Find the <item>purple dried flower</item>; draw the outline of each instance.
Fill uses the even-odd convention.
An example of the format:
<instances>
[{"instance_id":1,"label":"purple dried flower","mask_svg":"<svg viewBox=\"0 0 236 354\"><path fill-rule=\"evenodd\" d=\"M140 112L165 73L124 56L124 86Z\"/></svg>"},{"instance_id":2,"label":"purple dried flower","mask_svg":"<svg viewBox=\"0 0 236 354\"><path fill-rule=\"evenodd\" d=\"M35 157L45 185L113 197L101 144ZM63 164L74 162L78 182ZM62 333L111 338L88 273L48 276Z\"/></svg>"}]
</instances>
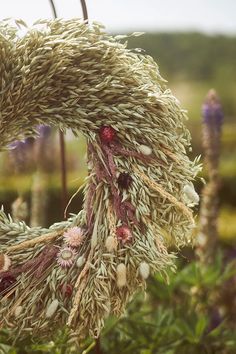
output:
<instances>
[{"instance_id":1,"label":"purple dried flower","mask_svg":"<svg viewBox=\"0 0 236 354\"><path fill-rule=\"evenodd\" d=\"M219 129L220 129L221 126L223 122L223 118L224 116L221 104L219 99L215 91L216 90L211 89L208 93L205 101L202 107L203 124L204 123L213 127L213 126Z\"/></svg>"}]
</instances>

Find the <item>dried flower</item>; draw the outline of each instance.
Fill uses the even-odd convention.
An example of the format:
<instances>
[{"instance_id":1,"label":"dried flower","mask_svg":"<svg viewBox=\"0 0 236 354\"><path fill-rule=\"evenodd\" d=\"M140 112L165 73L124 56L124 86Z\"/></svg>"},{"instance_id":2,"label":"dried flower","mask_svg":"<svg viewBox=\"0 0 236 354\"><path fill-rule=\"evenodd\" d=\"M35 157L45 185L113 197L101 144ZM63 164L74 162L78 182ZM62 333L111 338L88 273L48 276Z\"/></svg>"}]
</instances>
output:
<instances>
[{"instance_id":1,"label":"dried flower","mask_svg":"<svg viewBox=\"0 0 236 354\"><path fill-rule=\"evenodd\" d=\"M82 228L78 227L73 227L71 228L70 228L63 234L65 242L66 242L68 246L74 247L78 247L83 243L84 239L84 231Z\"/></svg>"},{"instance_id":2,"label":"dried flower","mask_svg":"<svg viewBox=\"0 0 236 354\"><path fill-rule=\"evenodd\" d=\"M125 244L131 241L132 239L132 234L130 228L127 226L123 225L123 226L118 227L116 230L117 239L123 244Z\"/></svg>"},{"instance_id":3,"label":"dried flower","mask_svg":"<svg viewBox=\"0 0 236 354\"><path fill-rule=\"evenodd\" d=\"M16 282L16 278L12 276L8 276L1 279L0 277L0 293L2 293L8 291L9 288Z\"/></svg>"},{"instance_id":4,"label":"dried flower","mask_svg":"<svg viewBox=\"0 0 236 354\"><path fill-rule=\"evenodd\" d=\"M82 267L85 262L85 256L83 255L81 256L77 259L76 264L78 268Z\"/></svg>"},{"instance_id":5,"label":"dried flower","mask_svg":"<svg viewBox=\"0 0 236 354\"><path fill-rule=\"evenodd\" d=\"M192 183L191 184L187 184L183 187L183 191L188 202L192 203L193 204L197 204L199 201L199 196L196 192Z\"/></svg>"},{"instance_id":6,"label":"dried flower","mask_svg":"<svg viewBox=\"0 0 236 354\"><path fill-rule=\"evenodd\" d=\"M132 183L132 177L127 173L124 172L120 173L120 174L117 180L117 182L119 187L124 189L128 189Z\"/></svg>"},{"instance_id":7,"label":"dried flower","mask_svg":"<svg viewBox=\"0 0 236 354\"><path fill-rule=\"evenodd\" d=\"M16 318L19 317L23 309L23 307L21 306L17 306L15 309L14 314Z\"/></svg>"},{"instance_id":8,"label":"dried flower","mask_svg":"<svg viewBox=\"0 0 236 354\"><path fill-rule=\"evenodd\" d=\"M115 129L110 126L102 126L99 131L100 138L103 143L107 144L111 142L115 139L116 135L116 133Z\"/></svg>"},{"instance_id":9,"label":"dried flower","mask_svg":"<svg viewBox=\"0 0 236 354\"><path fill-rule=\"evenodd\" d=\"M9 257L5 254L0 254L0 272L5 271L6 271L10 268L11 264L11 261Z\"/></svg>"},{"instance_id":10,"label":"dried flower","mask_svg":"<svg viewBox=\"0 0 236 354\"><path fill-rule=\"evenodd\" d=\"M54 315L57 310L59 303L60 302L56 299L52 301L49 305L46 310L46 315L45 313L46 318L50 318Z\"/></svg>"},{"instance_id":11,"label":"dried flower","mask_svg":"<svg viewBox=\"0 0 236 354\"><path fill-rule=\"evenodd\" d=\"M125 264L121 263L117 266L117 286L120 288L125 286L127 282L126 275L126 268Z\"/></svg>"},{"instance_id":12,"label":"dried flower","mask_svg":"<svg viewBox=\"0 0 236 354\"><path fill-rule=\"evenodd\" d=\"M149 146L143 145L141 145L138 147L140 152L144 155L148 156L152 154L152 150Z\"/></svg>"},{"instance_id":13,"label":"dried flower","mask_svg":"<svg viewBox=\"0 0 236 354\"><path fill-rule=\"evenodd\" d=\"M149 264L145 262L141 262L139 268L139 272L142 278L146 280L149 276L150 272L150 268Z\"/></svg>"},{"instance_id":14,"label":"dried flower","mask_svg":"<svg viewBox=\"0 0 236 354\"><path fill-rule=\"evenodd\" d=\"M59 265L63 267L72 267L70 266L74 263L75 257L75 252L72 248L68 247L64 247L62 248L61 248L57 256L57 260Z\"/></svg>"},{"instance_id":15,"label":"dried flower","mask_svg":"<svg viewBox=\"0 0 236 354\"><path fill-rule=\"evenodd\" d=\"M65 283L60 285L60 290L63 296L66 297L71 297L71 296L73 292L73 286L69 283Z\"/></svg>"},{"instance_id":16,"label":"dried flower","mask_svg":"<svg viewBox=\"0 0 236 354\"><path fill-rule=\"evenodd\" d=\"M105 246L109 253L110 252L111 252L117 249L117 240L116 238L112 236L108 236L105 243Z\"/></svg>"}]
</instances>

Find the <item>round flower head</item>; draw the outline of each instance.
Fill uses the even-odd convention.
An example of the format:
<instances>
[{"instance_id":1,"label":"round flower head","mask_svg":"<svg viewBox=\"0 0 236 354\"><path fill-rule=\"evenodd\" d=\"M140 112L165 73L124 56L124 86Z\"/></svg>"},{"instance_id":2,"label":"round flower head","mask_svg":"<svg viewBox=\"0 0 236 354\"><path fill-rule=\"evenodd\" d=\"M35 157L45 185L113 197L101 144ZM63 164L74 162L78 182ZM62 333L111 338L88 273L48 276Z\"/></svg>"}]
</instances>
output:
<instances>
[{"instance_id":1,"label":"round flower head","mask_svg":"<svg viewBox=\"0 0 236 354\"><path fill-rule=\"evenodd\" d=\"M68 246L74 247L78 247L83 243L84 239L84 232L82 228L78 227L71 227L73 228L69 228L64 234L64 239Z\"/></svg>"},{"instance_id":2,"label":"round flower head","mask_svg":"<svg viewBox=\"0 0 236 354\"><path fill-rule=\"evenodd\" d=\"M108 144L112 142L115 138L116 137L116 133L115 129L110 126L102 126L99 131L100 138L103 143Z\"/></svg>"},{"instance_id":3,"label":"round flower head","mask_svg":"<svg viewBox=\"0 0 236 354\"><path fill-rule=\"evenodd\" d=\"M58 264L62 267L66 267L64 268L71 267L75 260L75 251L69 247L63 247L63 249L62 247L58 253L57 258L57 260Z\"/></svg>"},{"instance_id":4,"label":"round flower head","mask_svg":"<svg viewBox=\"0 0 236 354\"><path fill-rule=\"evenodd\" d=\"M123 244L129 243L132 239L133 238L130 228L127 226L124 225L119 227L116 230L116 235L118 240Z\"/></svg>"}]
</instances>

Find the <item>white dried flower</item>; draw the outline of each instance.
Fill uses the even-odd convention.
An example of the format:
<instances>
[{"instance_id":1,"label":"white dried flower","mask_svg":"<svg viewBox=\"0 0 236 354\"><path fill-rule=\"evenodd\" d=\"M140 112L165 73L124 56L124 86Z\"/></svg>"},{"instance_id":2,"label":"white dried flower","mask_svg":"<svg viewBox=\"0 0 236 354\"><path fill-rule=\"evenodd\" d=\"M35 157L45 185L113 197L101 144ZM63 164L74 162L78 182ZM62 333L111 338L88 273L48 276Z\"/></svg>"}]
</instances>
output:
<instances>
[{"instance_id":1,"label":"white dried flower","mask_svg":"<svg viewBox=\"0 0 236 354\"><path fill-rule=\"evenodd\" d=\"M21 306L17 306L14 312L15 317L17 318L21 313L23 309L23 307Z\"/></svg>"},{"instance_id":2,"label":"white dried flower","mask_svg":"<svg viewBox=\"0 0 236 354\"><path fill-rule=\"evenodd\" d=\"M9 257L5 254L0 254L0 272L2 271L6 271L10 268L11 264L11 261Z\"/></svg>"},{"instance_id":3,"label":"white dried flower","mask_svg":"<svg viewBox=\"0 0 236 354\"><path fill-rule=\"evenodd\" d=\"M83 254L82 256L78 257L77 262L76 260L76 264L78 268L82 267L85 262L85 258Z\"/></svg>"},{"instance_id":4,"label":"white dried flower","mask_svg":"<svg viewBox=\"0 0 236 354\"><path fill-rule=\"evenodd\" d=\"M192 183L188 183L190 184L187 184L183 187L183 191L185 196L187 200L187 202L191 203L192 204L198 204L199 200L199 196L196 192Z\"/></svg>"},{"instance_id":5,"label":"white dried flower","mask_svg":"<svg viewBox=\"0 0 236 354\"><path fill-rule=\"evenodd\" d=\"M57 310L59 303L60 302L56 299L52 301L47 308L46 313L46 318L50 318L54 315Z\"/></svg>"},{"instance_id":6,"label":"white dried flower","mask_svg":"<svg viewBox=\"0 0 236 354\"><path fill-rule=\"evenodd\" d=\"M152 154L152 149L148 146L144 145L140 145L139 147L139 151L143 154L147 156Z\"/></svg>"},{"instance_id":7,"label":"white dried flower","mask_svg":"<svg viewBox=\"0 0 236 354\"><path fill-rule=\"evenodd\" d=\"M63 267L71 267L75 260L75 250L69 247L62 247L58 253L57 257L57 261L60 266Z\"/></svg>"},{"instance_id":8,"label":"white dried flower","mask_svg":"<svg viewBox=\"0 0 236 354\"><path fill-rule=\"evenodd\" d=\"M112 252L116 250L117 248L117 240L116 238L112 236L108 236L105 243L105 246L108 252Z\"/></svg>"},{"instance_id":9,"label":"white dried flower","mask_svg":"<svg viewBox=\"0 0 236 354\"><path fill-rule=\"evenodd\" d=\"M121 263L117 266L117 286L120 288L125 286L127 281L126 276L126 268L125 264Z\"/></svg>"},{"instance_id":10,"label":"white dried flower","mask_svg":"<svg viewBox=\"0 0 236 354\"><path fill-rule=\"evenodd\" d=\"M150 272L150 268L149 264L145 262L141 262L139 268L139 272L141 277L146 280L149 276Z\"/></svg>"}]
</instances>

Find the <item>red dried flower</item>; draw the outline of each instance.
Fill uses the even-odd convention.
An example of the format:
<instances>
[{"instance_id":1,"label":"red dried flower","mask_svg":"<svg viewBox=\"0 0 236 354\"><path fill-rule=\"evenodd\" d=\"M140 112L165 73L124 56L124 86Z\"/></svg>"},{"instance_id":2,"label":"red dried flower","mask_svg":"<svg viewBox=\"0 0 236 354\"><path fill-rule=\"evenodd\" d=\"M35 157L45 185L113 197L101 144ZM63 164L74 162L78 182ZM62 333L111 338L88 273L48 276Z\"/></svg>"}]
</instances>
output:
<instances>
[{"instance_id":1,"label":"red dried flower","mask_svg":"<svg viewBox=\"0 0 236 354\"><path fill-rule=\"evenodd\" d=\"M8 275L10 276L8 276L1 279L0 277L0 293L4 293L16 282L16 278L12 276Z\"/></svg>"},{"instance_id":2,"label":"red dried flower","mask_svg":"<svg viewBox=\"0 0 236 354\"><path fill-rule=\"evenodd\" d=\"M117 180L117 182L119 187L124 189L128 189L132 183L132 177L127 173L123 172L122 174L121 172Z\"/></svg>"},{"instance_id":3,"label":"red dried flower","mask_svg":"<svg viewBox=\"0 0 236 354\"><path fill-rule=\"evenodd\" d=\"M115 139L116 135L116 133L115 129L110 126L102 126L99 130L99 132L100 138L103 143L107 144L111 142Z\"/></svg>"},{"instance_id":4,"label":"red dried flower","mask_svg":"<svg viewBox=\"0 0 236 354\"><path fill-rule=\"evenodd\" d=\"M131 241L133 237L132 234L132 233L129 227L124 225L119 227L116 230L116 235L118 240L121 241L122 244L125 244Z\"/></svg>"},{"instance_id":5,"label":"red dried flower","mask_svg":"<svg viewBox=\"0 0 236 354\"><path fill-rule=\"evenodd\" d=\"M60 290L63 296L66 297L71 297L71 296L73 292L73 286L71 284L67 283L63 284L60 285Z\"/></svg>"}]
</instances>

